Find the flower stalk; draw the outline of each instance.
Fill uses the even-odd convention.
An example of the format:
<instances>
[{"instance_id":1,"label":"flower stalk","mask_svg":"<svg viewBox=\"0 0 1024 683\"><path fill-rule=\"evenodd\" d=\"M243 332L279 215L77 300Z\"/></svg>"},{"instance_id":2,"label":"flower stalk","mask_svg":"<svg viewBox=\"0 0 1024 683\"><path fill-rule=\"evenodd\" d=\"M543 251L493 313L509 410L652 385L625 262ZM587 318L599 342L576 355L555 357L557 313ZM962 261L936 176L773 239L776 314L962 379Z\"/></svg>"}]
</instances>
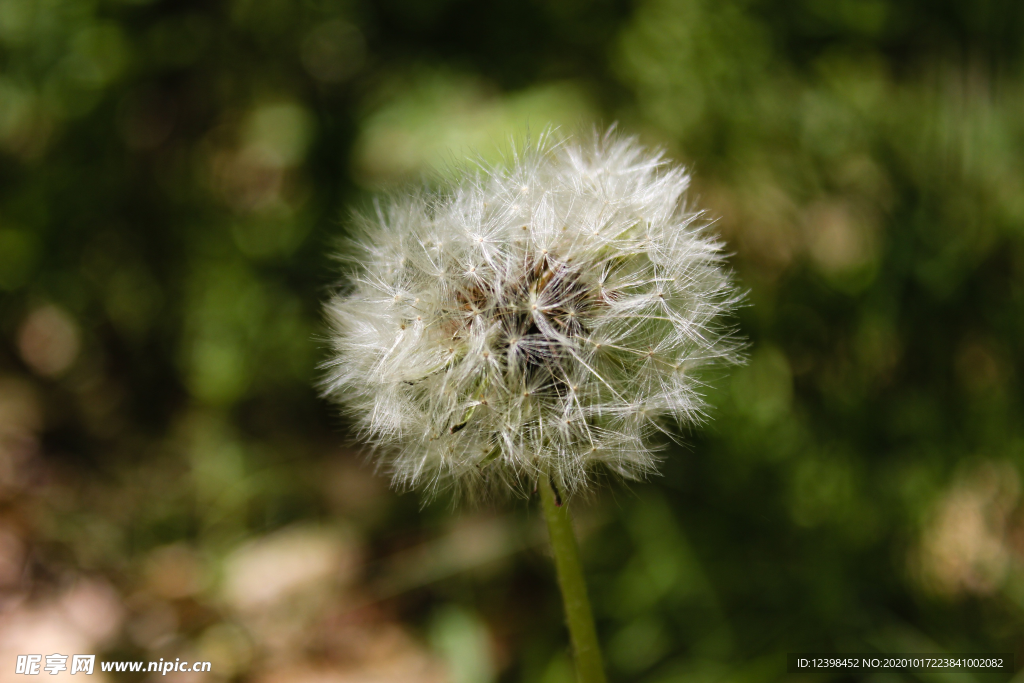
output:
<instances>
[{"instance_id":1,"label":"flower stalk","mask_svg":"<svg viewBox=\"0 0 1024 683\"><path fill-rule=\"evenodd\" d=\"M577 543L568 506L557 489L554 481L549 478L547 483L543 482L538 485L552 549L576 666L578 683L605 683L606 680L594 622L581 565Z\"/></svg>"}]
</instances>

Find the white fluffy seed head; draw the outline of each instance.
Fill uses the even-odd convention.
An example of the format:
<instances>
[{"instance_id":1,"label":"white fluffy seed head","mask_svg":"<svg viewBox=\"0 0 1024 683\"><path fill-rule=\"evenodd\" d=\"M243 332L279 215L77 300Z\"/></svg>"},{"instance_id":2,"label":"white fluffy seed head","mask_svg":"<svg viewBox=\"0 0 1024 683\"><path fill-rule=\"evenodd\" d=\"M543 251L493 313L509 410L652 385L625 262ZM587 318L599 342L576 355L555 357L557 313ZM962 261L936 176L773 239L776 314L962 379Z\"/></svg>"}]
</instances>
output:
<instances>
[{"instance_id":1,"label":"white fluffy seed head","mask_svg":"<svg viewBox=\"0 0 1024 683\"><path fill-rule=\"evenodd\" d=\"M506 164L467 173L443 192L418 191L378 202L376 214L361 218L352 279L327 304L331 348L323 392L345 406L397 486L451 487L470 496L494 490L524 491L549 475L569 494L583 489L595 471L604 468L630 479L653 473L658 460L650 439L668 416L690 425L705 415L702 377L707 368L740 362L742 343L723 320L741 298L723 261L722 246L708 231L707 222L683 203L689 176L656 153L609 133L586 142L554 141L550 135L516 150Z\"/></svg>"}]
</instances>

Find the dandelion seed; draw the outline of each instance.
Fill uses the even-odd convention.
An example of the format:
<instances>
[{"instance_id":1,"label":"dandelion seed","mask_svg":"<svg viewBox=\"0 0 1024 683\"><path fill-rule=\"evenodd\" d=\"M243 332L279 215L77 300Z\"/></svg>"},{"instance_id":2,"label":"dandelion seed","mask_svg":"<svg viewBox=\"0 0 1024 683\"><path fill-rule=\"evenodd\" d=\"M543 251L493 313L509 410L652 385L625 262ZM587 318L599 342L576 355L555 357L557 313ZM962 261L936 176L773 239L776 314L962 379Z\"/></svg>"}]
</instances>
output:
<instances>
[{"instance_id":1,"label":"dandelion seed","mask_svg":"<svg viewBox=\"0 0 1024 683\"><path fill-rule=\"evenodd\" d=\"M654 432L666 429L666 417L688 422L701 419L707 407L702 394L705 368L739 362L743 344L724 320L740 300L718 242L700 213L686 209L687 172L633 141L608 134L586 142L556 141L549 136L518 151L509 164L484 168L438 193L416 191L382 204L380 214L362 219L354 281L327 303L332 349L323 388L356 418L358 427L398 486L456 487L471 495L485 489L531 491L547 476L566 494L581 490L600 467L637 479L653 472L658 462ZM400 304L412 299L418 323L426 316L431 323L407 327L410 311ZM494 207L468 224L469 206ZM479 259L486 234L486 265L466 266ZM391 296L399 305L379 306Z\"/></svg>"}]
</instances>

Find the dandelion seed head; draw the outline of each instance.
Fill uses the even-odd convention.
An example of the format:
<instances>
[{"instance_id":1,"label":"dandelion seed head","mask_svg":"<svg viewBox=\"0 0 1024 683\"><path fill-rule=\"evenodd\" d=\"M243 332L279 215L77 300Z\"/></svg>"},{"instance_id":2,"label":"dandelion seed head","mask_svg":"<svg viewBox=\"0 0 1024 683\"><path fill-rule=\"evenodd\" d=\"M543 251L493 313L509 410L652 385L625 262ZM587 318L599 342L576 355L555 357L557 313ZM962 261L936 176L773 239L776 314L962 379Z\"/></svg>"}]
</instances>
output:
<instances>
[{"instance_id":1,"label":"dandelion seed head","mask_svg":"<svg viewBox=\"0 0 1024 683\"><path fill-rule=\"evenodd\" d=\"M703 213L690 211L684 201L689 175L634 140L607 133L582 142L545 137L517 149L505 164L481 168L439 192L416 191L378 202L375 214L361 218L354 276L326 305L331 349L322 388L354 417L361 436L371 447L398 487L453 488L472 495L487 491L530 491L541 477L551 476L568 495L583 489L600 467L632 479L656 472L659 431L667 433L672 418L683 424L698 422L706 415L704 370L740 362L743 344L727 321L741 298Z\"/></svg>"}]
</instances>

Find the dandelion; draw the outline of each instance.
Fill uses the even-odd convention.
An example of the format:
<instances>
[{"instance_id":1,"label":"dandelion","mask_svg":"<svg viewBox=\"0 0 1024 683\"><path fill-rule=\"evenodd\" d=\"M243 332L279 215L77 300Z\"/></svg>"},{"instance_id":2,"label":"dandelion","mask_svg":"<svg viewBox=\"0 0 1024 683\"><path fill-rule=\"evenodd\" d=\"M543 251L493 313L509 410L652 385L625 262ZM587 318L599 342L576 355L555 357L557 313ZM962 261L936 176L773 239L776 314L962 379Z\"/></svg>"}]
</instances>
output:
<instances>
[{"instance_id":1,"label":"dandelion","mask_svg":"<svg viewBox=\"0 0 1024 683\"><path fill-rule=\"evenodd\" d=\"M541 491L556 547L552 515L561 516L575 563L575 545L562 499L583 490L601 469L635 480L655 472L658 459L656 432L670 432L670 418L686 426L702 421L706 413L704 374L709 368L738 362L742 345L724 319L741 298L723 261L722 244L709 232L707 219L684 202L689 174L634 141L608 133L584 142L554 140L550 134L513 152L509 162L466 174L442 192L422 190L378 202L376 213L360 220L353 278L327 305L332 355L326 365L325 393L344 405L398 487L453 488L472 497L488 491ZM578 662L586 647L573 633Z\"/></svg>"}]
</instances>

